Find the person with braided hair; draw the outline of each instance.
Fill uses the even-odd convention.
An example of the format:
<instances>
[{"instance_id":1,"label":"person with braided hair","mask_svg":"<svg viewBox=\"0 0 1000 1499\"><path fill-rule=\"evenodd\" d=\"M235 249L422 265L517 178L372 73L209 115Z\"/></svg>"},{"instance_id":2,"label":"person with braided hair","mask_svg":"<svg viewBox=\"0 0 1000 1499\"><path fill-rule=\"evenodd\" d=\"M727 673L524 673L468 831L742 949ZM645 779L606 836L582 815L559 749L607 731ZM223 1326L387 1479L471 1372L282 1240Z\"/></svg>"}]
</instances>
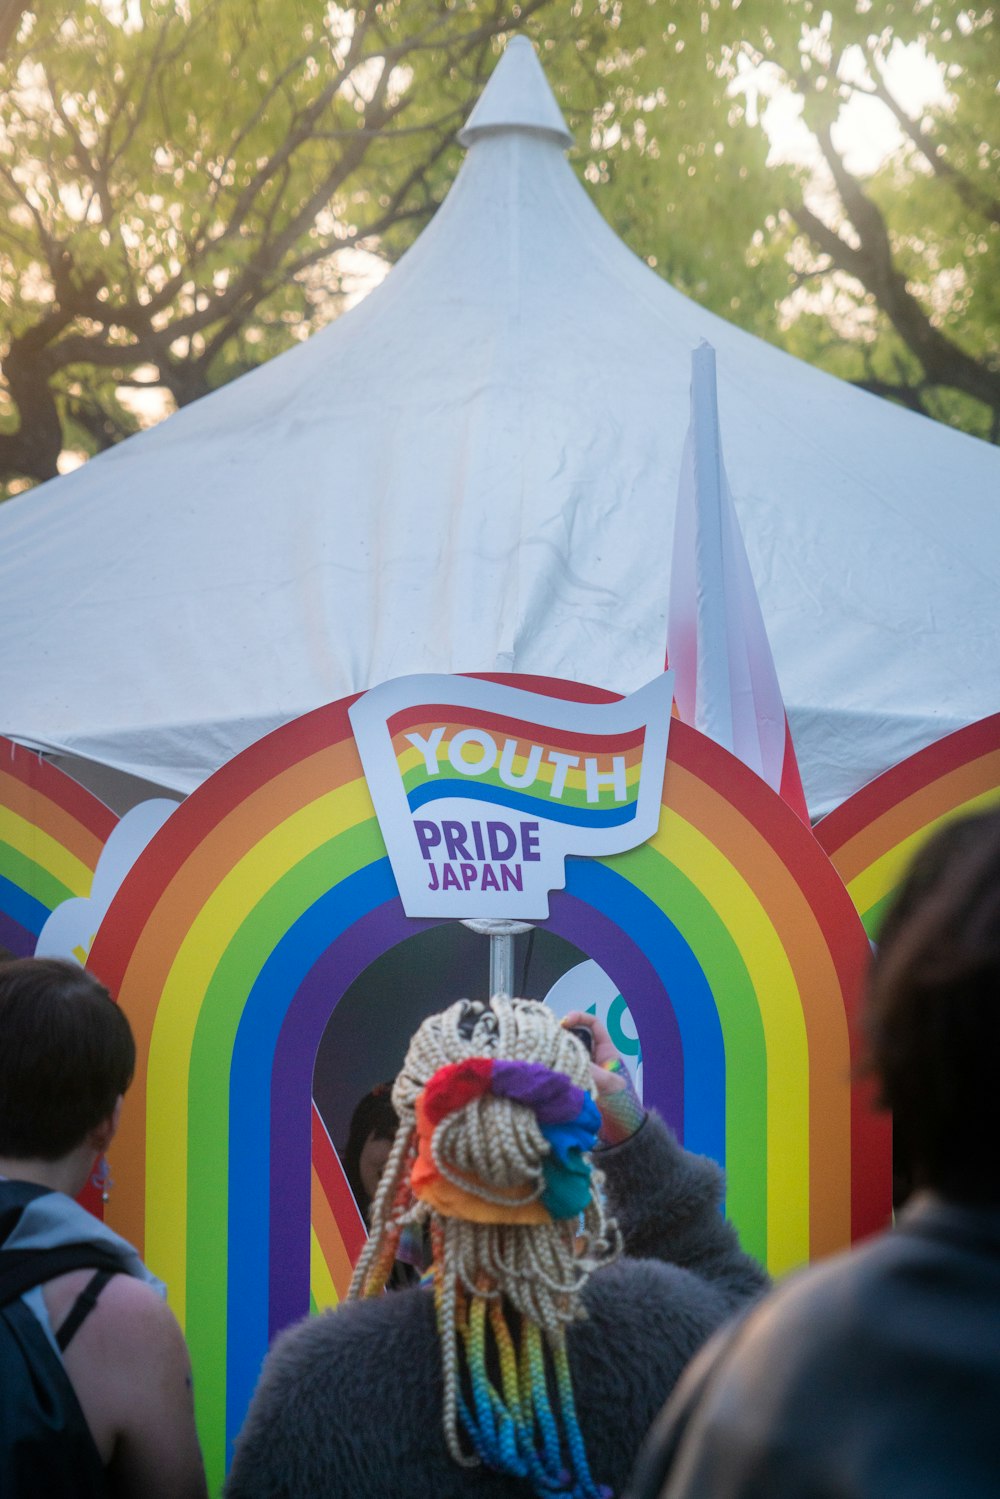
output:
<instances>
[{"instance_id":1,"label":"person with braided hair","mask_svg":"<svg viewBox=\"0 0 1000 1499\"><path fill-rule=\"evenodd\" d=\"M723 1174L713 1162L684 1151L655 1112L644 1113L604 1026L579 1012L562 1023L538 1001L495 998L487 1005L462 1000L419 1026L391 1094L400 1123L371 1211L371 1232L344 1306L287 1330L271 1349L237 1445L226 1499L364 1499L383 1494L459 1498L605 1499L622 1489L650 1422L693 1353L724 1320L767 1287L767 1274L745 1252L719 1211ZM403 1235L416 1229L428 1236L433 1263L420 1286L382 1296ZM569 1025L592 1032L592 1059Z\"/></svg>"}]
</instances>

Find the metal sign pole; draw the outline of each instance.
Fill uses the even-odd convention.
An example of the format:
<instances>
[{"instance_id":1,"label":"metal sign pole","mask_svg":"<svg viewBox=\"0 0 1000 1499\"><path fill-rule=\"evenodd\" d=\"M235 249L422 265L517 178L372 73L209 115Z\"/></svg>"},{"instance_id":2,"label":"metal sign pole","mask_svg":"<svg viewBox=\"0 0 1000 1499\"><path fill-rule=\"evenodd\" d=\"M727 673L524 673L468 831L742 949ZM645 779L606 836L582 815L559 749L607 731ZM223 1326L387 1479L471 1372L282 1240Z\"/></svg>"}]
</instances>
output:
<instances>
[{"instance_id":1,"label":"metal sign pole","mask_svg":"<svg viewBox=\"0 0 1000 1499\"><path fill-rule=\"evenodd\" d=\"M513 998L514 970L514 936L531 930L531 923L494 918L490 919L467 919L461 923L473 931L490 937L490 998L497 995L507 998Z\"/></svg>"}]
</instances>

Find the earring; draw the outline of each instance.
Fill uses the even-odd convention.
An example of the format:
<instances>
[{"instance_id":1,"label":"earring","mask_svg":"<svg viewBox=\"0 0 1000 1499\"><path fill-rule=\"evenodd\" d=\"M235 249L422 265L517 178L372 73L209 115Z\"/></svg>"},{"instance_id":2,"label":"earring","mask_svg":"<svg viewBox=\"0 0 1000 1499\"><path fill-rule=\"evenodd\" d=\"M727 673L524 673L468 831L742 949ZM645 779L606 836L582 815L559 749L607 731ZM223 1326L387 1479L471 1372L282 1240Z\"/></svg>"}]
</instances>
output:
<instances>
[{"instance_id":1,"label":"earring","mask_svg":"<svg viewBox=\"0 0 1000 1499\"><path fill-rule=\"evenodd\" d=\"M102 1202L107 1204L114 1183L106 1156L102 1154L97 1163L90 1179L91 1183L100 1193Z\"/></svg>"}]
</instances>

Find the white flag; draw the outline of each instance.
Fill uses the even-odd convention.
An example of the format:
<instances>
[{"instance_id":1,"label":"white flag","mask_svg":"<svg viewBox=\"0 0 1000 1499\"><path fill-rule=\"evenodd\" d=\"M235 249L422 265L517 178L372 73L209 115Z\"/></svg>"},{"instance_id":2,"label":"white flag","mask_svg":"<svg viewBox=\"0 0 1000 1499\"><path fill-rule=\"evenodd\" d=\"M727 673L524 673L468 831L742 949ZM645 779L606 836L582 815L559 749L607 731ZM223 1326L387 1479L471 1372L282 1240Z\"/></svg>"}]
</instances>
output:
<instances>
[{"instance_id":1,"label":"white flag","mask_svg":"<svg viewBox=\"0 0 1000 1499\"><path fill-rule=\"evenodd\" d=\"M692 354L691 420L684 450L676 514L668 618L668 662L674 673L677 715L740 758L788 802L808 824L809 819L789 727L753 579L724 468L719 430L714 349L704 341Z\"/></svg>"}]
</instances>

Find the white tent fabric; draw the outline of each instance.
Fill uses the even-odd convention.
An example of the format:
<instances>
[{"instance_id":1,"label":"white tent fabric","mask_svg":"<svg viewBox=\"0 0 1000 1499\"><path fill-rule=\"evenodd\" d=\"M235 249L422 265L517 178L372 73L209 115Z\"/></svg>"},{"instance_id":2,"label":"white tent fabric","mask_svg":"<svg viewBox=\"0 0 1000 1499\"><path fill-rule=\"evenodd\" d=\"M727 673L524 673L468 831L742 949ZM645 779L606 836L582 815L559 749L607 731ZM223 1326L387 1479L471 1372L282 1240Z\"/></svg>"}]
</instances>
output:
<instances>
[{"instance_id":1,"label":"white tent fabric","mask_svg":"<svg viewBox=\"0 0 1000 1499\"><path fill-rule=\"evenodd\" d=\"M319 704L405 672L491 670L554 674L629 692L662 669L674 504L687 422L691 351L704 337L717 349L720 424L730 480L814 817L911 751L1000 707L1000 451L861 393L725 323L672 290L624 247L591 204L563 155L569 136L529 43L510 44L462 137L469 154L446 202L414 247L360 305L306 343L76 470L0 507L0 731L26 744L95 761L184 793L265 731Z\"/></svg>"}]
</instances>

